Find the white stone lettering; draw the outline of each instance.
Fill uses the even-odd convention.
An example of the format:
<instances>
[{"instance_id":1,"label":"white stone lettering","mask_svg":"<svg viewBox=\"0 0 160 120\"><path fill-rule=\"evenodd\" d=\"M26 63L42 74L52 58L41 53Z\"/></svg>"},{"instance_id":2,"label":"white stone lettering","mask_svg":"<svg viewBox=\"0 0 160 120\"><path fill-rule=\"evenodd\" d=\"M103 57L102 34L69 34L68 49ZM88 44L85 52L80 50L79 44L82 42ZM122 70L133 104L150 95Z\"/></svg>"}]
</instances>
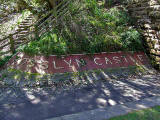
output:
<instances>
[{"instance_id":1,"label":"white stone lettering","mask_svg":"<svg viewBox=\"0 0 160 120\"><path fill-rule=\"evenodd\" d=\"M57 67L55 61L53 61L54 69L64 69L64 67Z\"/></svg>"},{"instance_id":2,"label":"white stone lettering","mask_svg":"<svg viewBox=\"0 0 160 120\"><path fill-rule=\"evenodd\" d=\"M106 56L105 58L106 63L107 65L109 61L111 65L112 63Z\"/></svg>"},{"instance_id":3,"label":"white stone lettering","mask_svg":"<svg viewBox=\"0 0 160 120\"><path fill-rule=\"evenodd\" d=\"M127 56L122 56L120 57L124 58L125 61L128 62L127 58L125 57Z\"/></svg>"},{"instance_id":4,"label":"white stone lettering","mask_svg":"<svg viewBox=\"0 0 160 120\"><path fill-rule=\"evenodd\" d=\"M20 64L22 67L24 64L28 64L29 59L27 58L23 58L22 62Z\"/></svg>"},{"instance_id":5,"label":"white stone lettering","mask_svg":"<svg viewBox=\"0 0 160 120\"><path fill-rule=\"evenodd\" d=\"M101 63L97 63L97 60L100 60L100 58L94 58L94 60L95 64L100 65L104 65Z\"/></svg>"},{"instance_id":6,"label":"white stone lettering","mask_svg":"<svg viewBox=\"0 0 160 120\"><path fill-rule=\"evenodd\" d=\"M71 66L72 60L70 58L69 62L65 60L64 61L65 63L69 65L69 67L73 67Z\"/></svg>"},{"instance_id":7,"label":"white stone lettering","mask_svg":"<svg viewBox=\"0 0 160 120\"><path fill-rule=\"evenodd\" d=\"M140 61L143 61L143 55L137 55Z\"/></svg>"},{"instance_id":8,"label":"white stone lettering","mask_svg":"<svg viewBox=\"0 0 160 120\"><path fill-rule=\"evenodd\" d=\"M133 57L130 56L130 59L134 62L136 62L134 58L133 60Z\"/></svg>"},{"instance_id":9,"label":"white stone lettering","mask_svg":"<svg viewBox=\"0 0 160 120\"><path fill-rule=\"evenodd\" d=\"M39 59L41 60L37 60L38 66L40 69L44 70L48 69L49 65L48 67L48 61L43 60L45 59Z\"/></svg>"},{"instance_id":10,"label":"white stone lettering","mask_svg":"<svg viewBox=\"0 0 160 120\"><path fill-rule=\"evenodd\" d=\"M44 70L48 69L49 65L48 67L48 61L46 61L42 62L40 65L39 63L39 68L43 70Z\"/></svg>"},{"instance_id":11,"label":"white stone lettering","mask_svg":"<svg viewBox=\"0 0 160 120\"><path fill-rule=\"evenodd\" d=\"M85 62L82 58L81 61L76 59L75 59L78 66L79 67L86 65L84 64Z\"/></svg>"},{"instance_id":12,"label":"white stone lettering","mask_svg":"<svg viewBox=\"0 0 160 120\"><path fill-rule=\"evenodd\" d=\"M115 56L114 55L113 59L115 62L115 63L119 64L117 63L121 63L121 60L119 60L119 57Z\"/></svg>"}]
</instances>

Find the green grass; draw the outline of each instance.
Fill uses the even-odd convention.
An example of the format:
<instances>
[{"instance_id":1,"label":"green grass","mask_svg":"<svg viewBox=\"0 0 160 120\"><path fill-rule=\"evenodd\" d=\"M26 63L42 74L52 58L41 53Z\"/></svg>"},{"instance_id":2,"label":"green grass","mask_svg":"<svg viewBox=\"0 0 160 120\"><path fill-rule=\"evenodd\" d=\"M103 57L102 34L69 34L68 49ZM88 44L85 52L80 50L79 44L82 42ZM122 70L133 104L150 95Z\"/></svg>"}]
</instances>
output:
<instances>
[{"instance_id":1,"label":"green grass","mask_svg":"<svg viewBox=\"0 0 160 120\"><path fill-rule=\"evenodd\" d=\"M152 108L151 108L138 111L133 112L123 116L120 116L109 119L110 120L160 120L160 106L156 106Z\"/></svg>"}]
</instances>

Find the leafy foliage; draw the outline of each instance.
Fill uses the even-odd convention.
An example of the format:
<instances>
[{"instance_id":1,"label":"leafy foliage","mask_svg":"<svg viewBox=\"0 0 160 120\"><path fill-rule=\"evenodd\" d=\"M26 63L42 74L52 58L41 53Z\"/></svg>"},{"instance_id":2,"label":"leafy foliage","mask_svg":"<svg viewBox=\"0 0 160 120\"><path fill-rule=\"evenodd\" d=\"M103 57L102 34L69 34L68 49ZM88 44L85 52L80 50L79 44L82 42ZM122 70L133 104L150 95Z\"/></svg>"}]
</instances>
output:
<instances>
[{"instance_id":1,"label":"leafy foliage","mask_svg":"<svg viewBox=\"0 0 160 120\"><path fill-rule=\"evenodd\" d=\"M10 56L6 56L2 58L0 58L0 67L1 67L12 57Z\"/></svg>"},{"instance_id":2,"label":"leafy foliage","mask_svg":"<svg viewBox=\"0 0 160 120\"><path fill-rule=\"evenodd\" d=\"M102 8L98 5L96 0L81 0L80 3L73 2L68 6L69 12L62 17L55 21L53 28L51 32L46 33L35 41L30 42L29 44L24 47L23 51L29 54L43 54L48 55L53 54L57 54L61 55L61 54L84 53L106 52L124 50L141 50L142 46L141 45L141 36L138 31L131 27L131 19L129 18L125 8L121 7L121 8L114 7L109 10Z\"/></svg>"},{"instance_id":3,"label":"leafy foliage","mask_svg":"<svg viewBox=\"0 0 160 120\"><path fill-rule=\"evenodd\" d=\"M53 33L54 34L50 33L47 33L47 34L41 37L38 41L39 42L35 41L31 42L25 47L24 46L24 51L28 53L30 53L30 55L37 54L43 54L48 55L53 53L60 54L64 54L66 50L66 46L67 47L65 42L64 39L57 37L57 34Z\"/></svg>"},{"instance_id":4,"label":"leafy foliage","mask_svg":"<svg viewBox=\"0 0 160 120\"><path fill-rule=\"evenodd\" d=\"M130 48L132 50L136 50L136 49L140 50L144 47L142 47L141 39L140 41L141 36L140 33L139 33L135 30L132 29L126 32L121 34L121 37L124 48L127 48L125 49Z\"/></svg>"}]
</instances>

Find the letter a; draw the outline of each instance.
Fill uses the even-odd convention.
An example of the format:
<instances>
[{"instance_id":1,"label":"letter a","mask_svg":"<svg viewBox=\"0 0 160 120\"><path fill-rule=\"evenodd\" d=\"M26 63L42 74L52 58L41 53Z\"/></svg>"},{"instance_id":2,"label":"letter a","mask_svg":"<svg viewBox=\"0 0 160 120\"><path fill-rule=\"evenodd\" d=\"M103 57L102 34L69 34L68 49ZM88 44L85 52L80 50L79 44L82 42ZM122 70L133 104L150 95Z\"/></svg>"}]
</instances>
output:
<instances>
[{"instance_id":1,"label":"letter a","mask_svg":"<svg viewBox=\"0 0 160 120\"><path fill-rule=\"evenodd\" d=\"M109 61L111 65L112 63L106 56L105 58L106 63L107 65Z\"/></svg>"}]
</instances>

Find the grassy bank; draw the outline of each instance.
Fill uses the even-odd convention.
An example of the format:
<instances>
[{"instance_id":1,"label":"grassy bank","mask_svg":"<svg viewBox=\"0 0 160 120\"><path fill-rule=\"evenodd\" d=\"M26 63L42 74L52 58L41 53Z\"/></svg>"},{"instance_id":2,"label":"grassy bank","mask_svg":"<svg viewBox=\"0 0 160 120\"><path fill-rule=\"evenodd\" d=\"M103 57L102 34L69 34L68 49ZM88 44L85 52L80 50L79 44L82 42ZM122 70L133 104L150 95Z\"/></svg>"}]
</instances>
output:
<instances>
[{"instance_id":1,"label":"grassy bank","mask_svg":"<svg viewBox=\"0 0 160 120\"><path fill-rule=\"evenodd\" d=\"M159 120L160 118L160 106L156 106L152 108L139 111L136 111L123 116L119 116L114 118L108 119L111 120Z\"/></svg>"}]
</instances>

